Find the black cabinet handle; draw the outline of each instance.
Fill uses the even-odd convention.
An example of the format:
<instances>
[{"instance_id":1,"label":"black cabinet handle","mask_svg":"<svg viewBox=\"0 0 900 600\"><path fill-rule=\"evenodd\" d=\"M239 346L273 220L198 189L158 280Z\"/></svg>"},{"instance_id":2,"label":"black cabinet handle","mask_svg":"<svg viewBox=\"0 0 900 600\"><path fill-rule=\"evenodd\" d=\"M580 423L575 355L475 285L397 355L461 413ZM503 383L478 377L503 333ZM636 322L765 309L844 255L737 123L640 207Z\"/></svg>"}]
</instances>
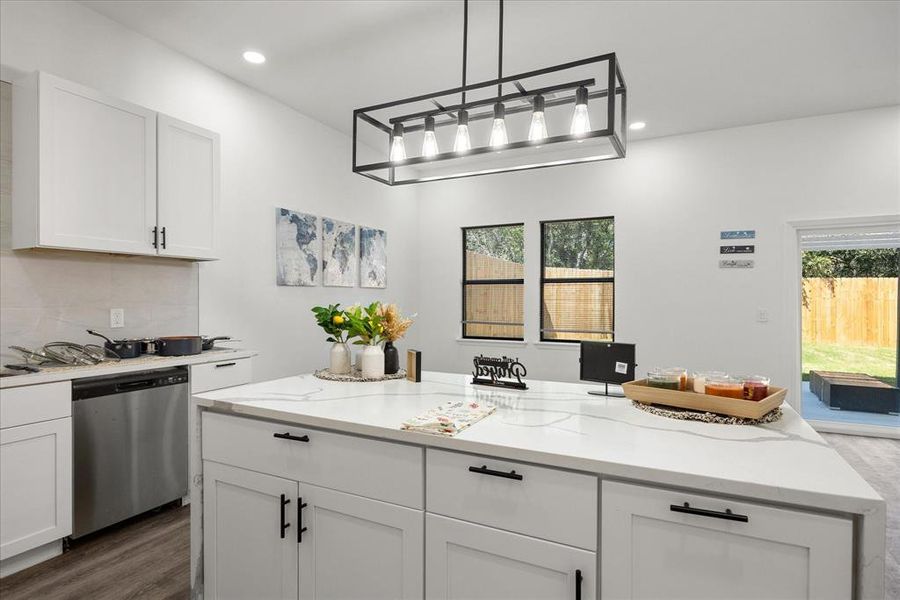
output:
<instances>
[{"instance_id":1,"label":"black cabinet handle","mask_svg":"<svg viewBox=\"0 0 900 600\"><path fill-rule=\"evenodd\" d=\"M289 433L275 433L272 437L283 439L301 442L309 442L309 435L296 436Z\"/></svg>"},{"instance_id":2,"label":"black cabinet handle","mask_svg":"<svg viewBox=\"0 0 900 600\"><path fill-rule=\"evenodd\" d=\"M522 481L523 479L523 475L517 473L513 470L507 473L507 472L488 469L486 465L482 465L481 467L475 467L471 466L467 469L471 472L499 477Z\"/></svg>"},{"instance_id":3,"label":"black cabinet handle","mask_svg":"<svg viewBox=\"0 0 900 600\"><path fill-rule=\"evenodd\" d=\"M298 497L298 531L297 542L298 544L302 543L302 534L307 531L307 528L303 526L302 515L302 510L308 506L308 504L303 502L302 497Z\"/></svg>"},{"instance_id":4,"label":"black cabinet handle","mask_svg":"<svg viewBox=\"0 0 900 600\"><path fill-rule=\"evenodd\" d=\"M154 248L158 248L158 227L154 226L152 230L153 240L152 244Z\"/></svg>"},{"instance_id":5,"label":"black cabinet handle","mask_svg":"<svg viewBox=\"0 0 900 600\"><path fill-rule=\"evenodd\" d=\"M290 523L286 523L285 507L290 503L290 499L286 498L285 494L281 494L280 499L280 538L283 539L285 538L285 531L290 527Z\"/></svg>"},{"instance_id":6,"label":"black cabinet handle","mask_svg":"<svg viewBox=\"0 0 900 600\"><path fill-rule=\"evenodd\" d=\"M688 502L684 502L683 505L670 505L671 511L726 520L742 522L749 522L748 516L733 513L731 509L727 509L723 512L691 507Z\"/></svg>"},{"instance_id":7,"label":"black cabinet handle","mask_svg":"<svg viewBox=\"0 0 900 600\"><path fill-rule=\"evenodd\" d=\"M582 584L583 578L581 570L575 570L575 600L582 600Z\"/></svg>"},{"instance_id":8,"label":"black cabinet handle","mask_svg":"<svg viewBox=\"0 0 900 600\"><path fill-rule=\"evenodd\" d=\"M220 368L234 366L238 363L235 362L231 362L227 363L216 364L214 368Z\"/></svg>"},{"instance_id":9,"label":"black cabinet handle","mask_svg":"<svg viewBox=\"0 0 900 600\"><path fill-rule=\"evenodd\" d=\"M161 230L161 245L163 249L165 249L167 244L166 229L166 227L162 227Z\"/></svg>"}]
</instances>

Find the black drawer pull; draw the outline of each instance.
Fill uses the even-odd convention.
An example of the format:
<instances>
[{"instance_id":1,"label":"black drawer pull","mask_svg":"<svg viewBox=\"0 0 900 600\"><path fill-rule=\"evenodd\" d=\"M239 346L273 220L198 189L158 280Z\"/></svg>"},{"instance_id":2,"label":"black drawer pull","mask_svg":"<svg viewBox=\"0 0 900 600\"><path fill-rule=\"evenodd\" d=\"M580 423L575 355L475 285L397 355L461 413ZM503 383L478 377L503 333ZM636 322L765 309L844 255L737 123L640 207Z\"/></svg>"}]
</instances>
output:
<instances>
[{"instance_id":1,"label":"black drawer pull","mask_svg":"<svg viewBox=\"0 0 900 600\"><path fill-rule=\"evenodd\" d=\"M575 591L575 600L582 600L582 584L583 578L581 570L575 570L575 584L576 582Z\"/></svg>"},{"instance_id":2,"label":"black drawer pull","mask_svg":"<svg viewBox=\"0 0 900 600\"><path fill-rule=\"evenodd\" d=\"M309 442L309 435L296 436L289 433L274 433L272 437L283 439L301 442Z\"/></svg>"},{"instance_id":3,"label":"black drawer pull","mask_svg":"<svg viewBox=\"0 0 900 600\"><path fill-rule=\"evenodd\" d=\"M308 504L303 502L302 497L298 497L298 533L297 540L298 544L302 543L302 534L307 531L307 528L303 526L302 514L302 510L308 506Z\"/></svg>"},{"instance_id":4,"label":"black drawer pull","mask_svg":"<svg viewBox=\"0 0 900 600\"><path fill-rule=\"evenodd\" d=\"M228 362L230 363L226 363L216 364L215 366L216 368L220 368L234 366L238 363L234 362Z\"/></svg>"},{"instance_id":5,"label":"black drawer pull","mask_svg":"<svg viewBox=\"0 0 900 600\"><path fill-rule=\"evenodd\" d=\"M683 505L670 505L670 511L721 519L742 522L749 522L748 516L733 513L731 509L727 509L723 512L691 507L688 502L684 502Z\"/></svg>"},{"instance_id":6,"label":"black drawer pull","mask_svg":"<svg viewBox=\"0 0 900 600\"><path fill-rule=\"evenodd\" d=\"M479 467L474 467L470 466L468 469L470 472L494 476L516 480L521 481L523 480L523 475L517 473L513 470L507 473L507 472L488 469L486 465Z\"/></svg>"},{"instance_id":7,"label":"black drawer pull","mask_svg":"<svg viewBox=\"0 0 900 600\"><path fill-rule=\"evenodd\" d=\"M290 527L290 523L286 523L285 508L290 502L290 499L286 498L285 494L281 494L280 499L280 538L283 539L285 538L285 531Z\"/></svg>"}]
</instances>

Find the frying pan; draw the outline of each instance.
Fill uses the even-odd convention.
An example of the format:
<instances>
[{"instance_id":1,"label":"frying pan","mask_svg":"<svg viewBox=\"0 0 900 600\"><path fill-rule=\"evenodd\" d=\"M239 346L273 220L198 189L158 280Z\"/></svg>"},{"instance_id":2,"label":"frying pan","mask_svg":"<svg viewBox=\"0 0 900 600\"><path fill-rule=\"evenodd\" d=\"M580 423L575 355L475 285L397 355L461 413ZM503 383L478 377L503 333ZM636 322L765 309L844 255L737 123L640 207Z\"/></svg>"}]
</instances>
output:
<instances>
[{"instance_id":1,"label":"frying pan","mask_svg":"<svg viewBox=\"0 0 900 600\"><path fill-rule=\"evenodd\" d=\"M202 350L203 340L201 336L171 336L167 337L161 337L156 340L156 353L160 356L179 356L200 354Z\"/></svg>"},{"instance_id":2,"label":"frying pan","mask_svg":"<svg viewBox=\"0 0 900 600\"><path fill-rule=\"evenodd\" d=\"M137 340L113 340L102 334L93 330L87 330L87 333L105 339L105 348L112 351L119 357L123 359L139 357L142 353L141 343Z\"/></svg>"},{"instance_id":3,"label":"frying pan","mask_svg":"<svg viewBox=\"0 0 900 600\"><path fill-rule=\"evenodd\" d=\"M212 337L202 336L202 350L205 351L211 350L215 347L215 342L221 340L229 340L232 338L229 336L220 336Z\"/></svg>"}]
</instances>

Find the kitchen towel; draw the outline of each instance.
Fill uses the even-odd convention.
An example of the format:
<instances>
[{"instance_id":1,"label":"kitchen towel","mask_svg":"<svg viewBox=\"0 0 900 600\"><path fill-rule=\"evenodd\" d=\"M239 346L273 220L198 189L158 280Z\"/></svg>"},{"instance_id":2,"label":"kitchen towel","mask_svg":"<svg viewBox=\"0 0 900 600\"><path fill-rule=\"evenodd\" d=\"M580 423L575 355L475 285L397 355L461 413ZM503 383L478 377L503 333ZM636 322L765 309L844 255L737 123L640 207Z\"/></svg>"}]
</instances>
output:
<instances>
[{"instance_id":1,"label":"kitchen towel","mask_svg":"<svg viewBox=\"0 0 900 600\"><path fill-rule=\"evenodd\" d=\"M402 422L401 429L406 430L445 436L453 436L497 410L495 406L486 406L471 400L451 400L416 417Z\"/></svg>"}]
</instances>

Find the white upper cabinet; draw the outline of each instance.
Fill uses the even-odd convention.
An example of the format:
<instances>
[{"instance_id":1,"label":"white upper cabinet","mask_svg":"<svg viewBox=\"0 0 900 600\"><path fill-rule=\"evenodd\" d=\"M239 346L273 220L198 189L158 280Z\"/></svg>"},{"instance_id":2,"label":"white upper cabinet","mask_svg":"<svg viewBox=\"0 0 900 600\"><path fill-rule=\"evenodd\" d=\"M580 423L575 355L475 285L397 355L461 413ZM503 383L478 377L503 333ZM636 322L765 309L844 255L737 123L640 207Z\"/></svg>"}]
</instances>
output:
<instances>
[{"instance_id":1,"label":"white upper cabinet","mask_svg":"<svg viewBox=\"0 0 900 600\"><path fill-rule=\"evenodd\" d=\"M197 259L213 259L219 188L219 135L47 73L37 72L15 83L13 90L13 177L12 239L14 248L52 248Z\"/></svg>"},{"instance_id":2,"label":"white upper cabinet","mask_svg":"<svg viewBox=\"0 0 900 600\"><path fill-rule=\"evenodd\" d=\"M157 254L152 242L152 230L156 223L156 112L45 73L36 73L14 86L13 109L13 244L15 248L50 247L136 254Z\"/></svg>"},{"instance_id":3,"label":"white upper cabinet","mask_svg":"<svg viewBox=\"0 0 900 600\"><path fill-rule=\"evenodd\" d=\"M216 221L219 199L220 164L219 135L215 133L159 113L157 122L158 130L158 201L159 255L183 258L216 259Z\"/></svg>"}]
</instances>

